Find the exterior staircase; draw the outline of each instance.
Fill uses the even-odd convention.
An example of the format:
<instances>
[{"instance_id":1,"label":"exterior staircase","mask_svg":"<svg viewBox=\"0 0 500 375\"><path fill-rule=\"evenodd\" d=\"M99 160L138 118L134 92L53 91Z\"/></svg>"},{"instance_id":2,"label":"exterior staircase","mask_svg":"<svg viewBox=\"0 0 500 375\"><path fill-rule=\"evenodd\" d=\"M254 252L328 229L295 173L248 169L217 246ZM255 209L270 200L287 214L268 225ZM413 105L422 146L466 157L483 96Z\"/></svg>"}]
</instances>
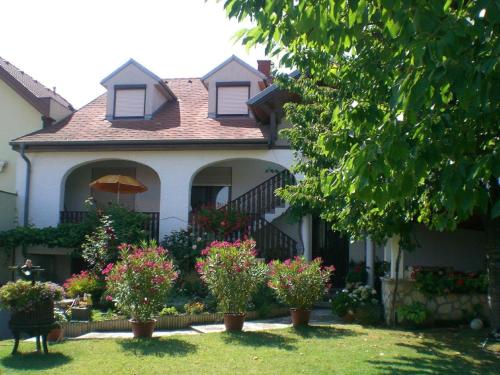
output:
<instances>
[{"instance_id":1,"label":"exterior staircase","mask_svg":"<svg viewBox=\"0 0 500 375\"><path fill-rule=\"evenodd\" d=\"M231 241L242 238L246 235L256 241L259 256L267 260L274 259L283 259L295 256L299 253L299 244L292 238L286 234L277 227L272 222L288 210L288 206L284 200L275 195L275 190L282 187L295 183L295 177L287 170L283 170L250 190L229 202L219 209L223 209L245 213L249 218L246 232L238 231L229 234L225 239ZM194 232L199 231L199 228L193 227Z\"/></svg>"}]
</instances>

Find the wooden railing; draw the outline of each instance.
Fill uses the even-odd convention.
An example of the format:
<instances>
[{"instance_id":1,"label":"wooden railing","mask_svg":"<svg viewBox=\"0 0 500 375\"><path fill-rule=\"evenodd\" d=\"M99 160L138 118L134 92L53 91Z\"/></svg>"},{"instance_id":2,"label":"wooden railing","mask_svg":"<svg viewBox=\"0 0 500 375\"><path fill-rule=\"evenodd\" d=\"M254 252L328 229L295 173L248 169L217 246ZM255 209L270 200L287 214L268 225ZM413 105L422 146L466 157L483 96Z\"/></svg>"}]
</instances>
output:
<instances>
[{"instance_id":1,"label":"wooden railing","mask_svg":"<svg viewBox=\"0 0 500 375\"><path fill-rule=\"evenodd\" d=\"M149 234L149 238L159 241L159 225L160 219L159 212L140 212L148 217L144 224L144 230ZM88 211L60 211L60 223L81 223L88 214Z\"/></svg>"}]
</instances>

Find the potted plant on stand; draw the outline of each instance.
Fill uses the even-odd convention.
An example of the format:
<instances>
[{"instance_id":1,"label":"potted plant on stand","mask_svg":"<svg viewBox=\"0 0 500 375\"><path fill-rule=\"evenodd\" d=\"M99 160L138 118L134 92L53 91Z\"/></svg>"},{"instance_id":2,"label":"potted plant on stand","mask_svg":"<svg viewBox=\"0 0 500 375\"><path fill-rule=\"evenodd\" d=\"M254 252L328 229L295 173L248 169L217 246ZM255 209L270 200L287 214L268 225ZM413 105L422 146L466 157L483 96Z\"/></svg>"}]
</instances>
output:
<instances>
[{"instance_id":1,"label":"potted plant on stand","mask_svg":"<svg viewBox=\"0 0 500 375\"><path fill-rule=\"evenodd\" d=\"M166 250L153 242L148 244L143 243L138 248L127 245L120 246L120 258L116 264L109 264L102 272L106 277L108 294L106 300L114 300L121 311L129 315L134 337L141 337L148 338L152 337L156 321L155 318L162 309L174 282L177 278L178 274L175 270Z\"/></svg>"},{"instance_id":2,"label":"potted plant on stand","mask_svg":"<svg viewBox=\"0 0 500 375\"><path fill-rule=\"evenodd\" d=\"M260 283L264 281L267 266L256 259L255 242L248 240L243 242L239 241L233 242L214 242L208 247L202 251L203 258L199 258L196 267L203 281L207 284L209 291L213 294L217 301L219 309L224 313L224 323L227 331L241 331L243 327L247 304Z\"/></svg>"},{"instance_id":3,"label":"potted plant on stand","mask_svg":"<svg viewBox=\"0 0 500 375\"><path fill-rule=\"evenodd\" d=\"M277 260L269 262L269 279L268 286L275 291L278 299L290 306L292 321L294 327L308 325L310 319L310 315L313 305L321 299L324 294L334 268L333 266L325 267L321 267L322 261L319 257L309 263L302 257L296 257L292 260L288 259L283 262Z\"/></svg>"}]
</instances>

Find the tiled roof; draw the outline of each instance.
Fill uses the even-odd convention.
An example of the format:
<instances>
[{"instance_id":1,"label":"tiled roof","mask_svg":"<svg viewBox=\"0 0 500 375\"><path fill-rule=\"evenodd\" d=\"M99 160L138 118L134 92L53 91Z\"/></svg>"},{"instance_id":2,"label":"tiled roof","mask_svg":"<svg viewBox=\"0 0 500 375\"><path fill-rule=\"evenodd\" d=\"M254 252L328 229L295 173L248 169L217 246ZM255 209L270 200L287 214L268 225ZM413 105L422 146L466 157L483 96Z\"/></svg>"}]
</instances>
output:
<instances>
[{"instance_id":1,"label":"tiled roof","mask_svg":"<svg viewBox=\"0 0 500 375\"><path fill-rule=\"evenodd\" d=\"M51 98L53 99L65 107L71 109L73 108L69 102L60 95L45 86L6 60L0 57L0 71L5 74L8 74L13 80L19 84L35 97L39 99L46 98Z\"/></svg>"},{"instance_id":2,"label":"tiled roof","mask_svg":"<svg viewBox=\"0 0 500 375\"><path fill-rule=\"evenodd\" d=\"M44 144L98 143L135 142L185 142L190 143L217 141L227 142L250 141L265 142L268 136L268 128L258 125L254 119L247 117L221 118L213 119L208 117L208 91L199 78L171 79L164 81L179 100L168 102L158 110L151 120L105 120L106 104L106 93L100 96L61 122L15 140L14 143Z\"/></svg>"}]
</instances>

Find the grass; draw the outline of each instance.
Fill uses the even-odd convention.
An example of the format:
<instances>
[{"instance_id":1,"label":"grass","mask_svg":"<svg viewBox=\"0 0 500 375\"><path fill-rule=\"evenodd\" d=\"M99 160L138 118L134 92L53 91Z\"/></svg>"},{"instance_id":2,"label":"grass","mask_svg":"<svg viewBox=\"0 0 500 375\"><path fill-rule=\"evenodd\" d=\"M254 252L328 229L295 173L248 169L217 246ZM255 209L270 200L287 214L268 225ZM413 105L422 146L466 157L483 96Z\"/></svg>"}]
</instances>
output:
<instances>
[{"instance_id":1,"label":"grass","mask_svg":"<svg viewBox=\"0 0 500 375\"><path fill-rule=\"evenodd\" d=\"M50 355L31 353L34 349L34 343L21 343L20 350L24 353L17 356L10 356L12 340L0 341L0 374L169 374L363 374L497 374L500 367L500 356L481 350L480 345L487 332L455 329L439 329L427 330L420 333L387 329L365 328L355 325L333 325L295 330L291 329L231 334L227 333L185 336L148 340L70 340L50 346Z\"/></svg>"}]
</instances>

